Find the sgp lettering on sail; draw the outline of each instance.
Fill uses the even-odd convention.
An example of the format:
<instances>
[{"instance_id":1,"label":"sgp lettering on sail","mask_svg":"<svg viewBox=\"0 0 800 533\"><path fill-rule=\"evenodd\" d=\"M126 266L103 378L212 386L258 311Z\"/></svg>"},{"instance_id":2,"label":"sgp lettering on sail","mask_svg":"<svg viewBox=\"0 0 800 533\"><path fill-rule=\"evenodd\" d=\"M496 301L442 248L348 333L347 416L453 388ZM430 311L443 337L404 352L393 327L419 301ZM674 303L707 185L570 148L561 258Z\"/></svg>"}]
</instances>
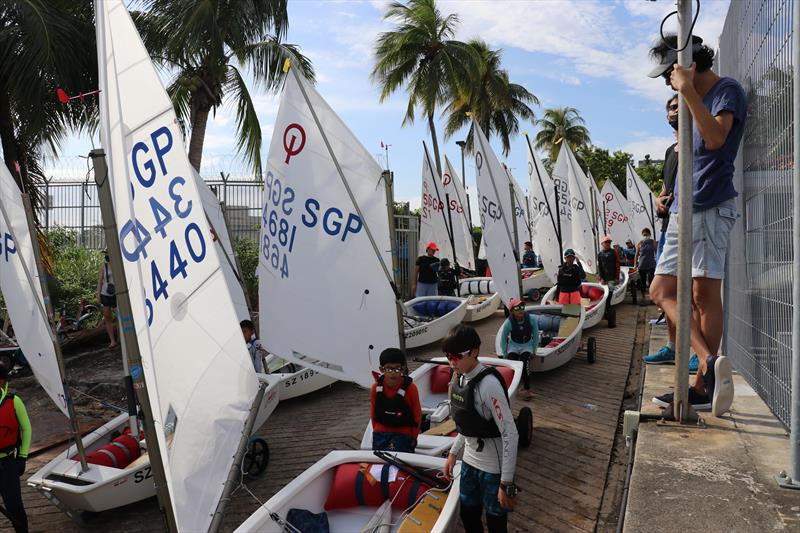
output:
<instances>
[{"instance_id":1,"label":"sgp lettering on sail","mask_svg":"<svg viewBox=\"0 0 800 533\"><path fill-rule=\"evenodd\" d=\"M148 320L148 325L152 325L158 306L167 302L171 294L192 291L180 290L191 278L207 255L206 237L203 230L203 221L197 219L198 210L193 209L199 200L196 192L186 180L193 180L177 173L188 174L191 169L182 170L176 162L185 159L174 142L174 132L166 125L148 132L132 145L129 162L133 171L133 178L130 183L133 206L132 217L123 223L119 232L121 252L126 261L135 262L144 261L142 272ZM176 161L176 156L182 156Z\"/></svg>"},{"instance_id":2,"label":"sgp lettering on sail","mask_svg":"<svg viewBox=\"0 0 800 533\"><path fill-rule=\"evenodd\" d=\"M2 235L0 242L0 247L3 247L0 250L0 258L7 263L9 260L9 255L16 254L17 250L16 245L11 235L8 231L4 230L0 230L0 235Z\"/></svg>"},{"instance_id":3,"label":"sgp lettering on sail","mask_svg":"<svg viewBox=\"0 0 800 533\"><path fill-rule=\"evenodd\" d=\"M261 254L264 265L282 278L289 278L289 258L294 248L297 232L297 225L290 222L290 217L294 213L296 194L293 188L286 185L270 170L265 177L265 186L266 198L262 211L262 231Z\"/></svg>"},{"instance_id":4,"label":"sgp lettering on sail","mask_svg":"<svg viewBox=\"0 0 800 533\"><path fill-rule=\"evenodd\" d=\"M482 225L485 225L487 217L493 221L501 220L502 216L502 211L500 205L493 200L482 194L480 201L480 216Z\"/></svg>"}]
</instances>

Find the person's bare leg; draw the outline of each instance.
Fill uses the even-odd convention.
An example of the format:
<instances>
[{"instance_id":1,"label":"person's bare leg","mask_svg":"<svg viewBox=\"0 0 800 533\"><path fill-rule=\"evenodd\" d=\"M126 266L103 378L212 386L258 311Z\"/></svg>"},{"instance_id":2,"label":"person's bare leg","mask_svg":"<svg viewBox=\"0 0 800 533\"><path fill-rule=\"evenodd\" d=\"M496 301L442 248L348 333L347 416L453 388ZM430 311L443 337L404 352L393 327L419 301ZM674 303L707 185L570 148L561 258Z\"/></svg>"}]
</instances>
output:
<instances>
[{"instance_id":1,"label":"person's bare leg","mask_svg":"<svg viewBox=\"0 0 800 533\"><path fill-rule=\"evenodd\" d=\"M693 278L693 302L700 327L701 333L708 347L708 352L697 352L700 360L700 367L702 371L698 372L695 378L695 389L706 391L703 376L707 368L706 361L707 357L718 353L721 342L723 326L723 313L721 297L721 280L710 278Z\"/></svg>"},{"instance_id":2,"label":"person's bare leg","mask_svg":"<svg viewBox=\"0 0 800 533\"><path fill-rule=\"evenodd\" d=\"M116 342L113 322L112 319L112 312L111 308L107 306L103 306L103 319L105 324L105 328L108 336L110 340L110 346L115 346Z\"/></svg>"},{"instance_id":3,"label":"person's bare leg","mask_svg":"<svg viewBox=\"0 0 800 533\"><path fill-rule=\"evenodd\" d=\"M650 295L653 300L664 312L667 318L676 324L678 320L677 307L677 276L656 275L650 289ZM693 350L697 353L700 360L700 366L694 386L701 392L705 391L702 381L702 376L705 372L705 358L700 354L706 354L710 353L709 348L702 333L699 323L696 318L696 313L693 312L690 322L691 326L690 339L690 343Z\"/></svg>"}]
</instances>

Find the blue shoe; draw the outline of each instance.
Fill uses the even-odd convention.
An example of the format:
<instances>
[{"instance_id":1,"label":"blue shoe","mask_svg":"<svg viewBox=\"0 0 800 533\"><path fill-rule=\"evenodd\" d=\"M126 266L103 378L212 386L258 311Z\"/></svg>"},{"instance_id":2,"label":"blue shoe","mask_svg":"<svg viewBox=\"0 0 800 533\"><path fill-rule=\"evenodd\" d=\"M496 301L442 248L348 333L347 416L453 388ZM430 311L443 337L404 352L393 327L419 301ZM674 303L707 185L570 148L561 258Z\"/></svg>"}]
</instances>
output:
<instances>
[{"instance_id":1,"label":"blue shoe","mask_svg":"<svg viewBox=\"0 0 800 533\"><path fill-rule=\"evenodd\" d=\"M667 346L663 346L657 353L648 355L643 358L644 362L647 364L674 364L675 358L675 351Z\"/></svg>"},{"instance_id":2,"label":"blue shoe","mask_svg":"<svg viewBox=\"0 0 800 533\"><path fill-rule=\"evenodd\" d=\"M692 374L696 374L699 369L699 359L696 353L692 353L689 363L689 373Z\"/></svg>"}]
</instances>

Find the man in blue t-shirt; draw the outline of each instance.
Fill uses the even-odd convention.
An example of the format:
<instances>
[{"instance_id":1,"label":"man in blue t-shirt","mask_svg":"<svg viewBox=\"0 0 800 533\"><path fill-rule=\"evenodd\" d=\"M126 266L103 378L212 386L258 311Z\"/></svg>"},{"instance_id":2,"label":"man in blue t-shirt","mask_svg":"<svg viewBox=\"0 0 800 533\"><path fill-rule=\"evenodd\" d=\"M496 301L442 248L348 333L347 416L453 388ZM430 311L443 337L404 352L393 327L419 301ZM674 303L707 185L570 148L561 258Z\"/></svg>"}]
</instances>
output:
<instances>
[{"instance_id":1,"label":"man in blue t-shirt","mask_svg":"<svg viewBox=\"0 0 800 533\"><path fill-rule=\"evenodd\" d=\"M732 78L722 78L712 71L714 52L697 36L692 41L693 66L687 70L677 65L677 37L673 35L665 38L651 49L651 56L660 63L649 74L652 78L661 77L685 100L693 121L693 195L692 302L696 312L691 321L691 345L699 358L699 370L689 394L689 401L697 408L710 408L716 417L729 410L733 397L733 389L730 362L718 355L722 334L723 314L721 296L721 288L730 233L738 217L735 201L737 194L733 184L734 163L743 134L747 108L746 95L741 85ZM678 216L678 202L673 202L670 211L672 220L667 230L665 243L650 291L653 301L660 306L670 320L677 324ZM666 408L672 400L671 395L663 395L653 400ZM679 196L679 183L675 184L675 197Z\"/></svg>"}]
</instances>

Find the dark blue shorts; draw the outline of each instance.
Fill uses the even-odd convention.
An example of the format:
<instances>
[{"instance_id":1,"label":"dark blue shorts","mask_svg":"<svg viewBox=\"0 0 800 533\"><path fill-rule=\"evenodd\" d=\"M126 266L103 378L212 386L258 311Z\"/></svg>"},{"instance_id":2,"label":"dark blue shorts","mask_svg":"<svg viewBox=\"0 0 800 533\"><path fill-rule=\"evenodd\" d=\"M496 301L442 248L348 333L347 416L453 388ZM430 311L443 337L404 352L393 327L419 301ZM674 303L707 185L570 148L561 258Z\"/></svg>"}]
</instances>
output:
<instances>
[{"instance_id":1,"label":"dark blue shorts","mask_svg":"<svg viewBox=\"0 0 800 533\"><path fill-rule=\"evenodd\" d=\"M414 453L416 445L416 440L405 434L389 432L373 432L373 451L384 451L403 452Z\"/></svg>"},{"instance_id":2,"label":"dark blue shorts","mask_svg":"<svg viewBox=\"0 0 800 533\"><path fill-rule=\"evenodd\" d=\"M505 516L507 511L500 506L498 496L501 479L501 474L494 474L485 472L462 462L461 466L460 483L460 502L462 506L471 507L482 507L485 511L487 515L501 517Z\"/></svg>"}]
</instances>

